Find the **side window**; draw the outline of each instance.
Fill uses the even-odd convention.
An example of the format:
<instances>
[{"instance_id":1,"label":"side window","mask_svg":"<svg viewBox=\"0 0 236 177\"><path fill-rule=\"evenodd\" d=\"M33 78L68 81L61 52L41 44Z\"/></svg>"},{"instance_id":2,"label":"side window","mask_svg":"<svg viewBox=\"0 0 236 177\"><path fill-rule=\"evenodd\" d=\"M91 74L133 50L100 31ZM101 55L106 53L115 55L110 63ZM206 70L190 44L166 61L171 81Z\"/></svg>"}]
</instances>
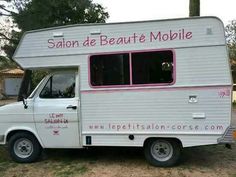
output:
<instances>
[{"instance_id":1,"label":"side window","mask_svg":"<svg viewBox=\"0 0 236 177\"><path fill-rule=\"evenodd\" d=\"M173 81L173 55L172 51L154 51L152 52L148 52L132 53L131 57L132 59L132 83L135 84L149 84L168 83L172 83Z\"/></svg>"},{"instance_id":2,"label":"side window","mask_svg":"<svg viewBox=\"0 0 236 177\"><path fill-rule=\"evenodd\" d=\"M52 98L56 99L57 98L73 98L75 95L75 74L73 73L63 73L59 74L56 74L51 77L48 81L43 89L40 94L40 98Z\"/></svg>"},{"instance_id":3,"label":"side window","mask_svg":"<svg viewBox=\"0 0 236 177\"><path fill-rule=\"evenodd\" d=\"M129 73L129 54L110 54L106 55L95 55L90 57L90 73L91 85L94 86L99 86L120 85L126 85L130 84Z\"/></svg>"},{"instance_id":4,"label":"side window","mask_svg":"<svg viewBox=\"0 0 236 177\"><path fill-rule=\"evenodd\" d=\"M156 85L160 84L164 84L168 85L174 83L174 55L172 50L164 50L162 51L153 51L135 52L111 54L95 55L90 57L90 84L93 86L130 86L154 84Z\"/></svg>"}]
</instances>

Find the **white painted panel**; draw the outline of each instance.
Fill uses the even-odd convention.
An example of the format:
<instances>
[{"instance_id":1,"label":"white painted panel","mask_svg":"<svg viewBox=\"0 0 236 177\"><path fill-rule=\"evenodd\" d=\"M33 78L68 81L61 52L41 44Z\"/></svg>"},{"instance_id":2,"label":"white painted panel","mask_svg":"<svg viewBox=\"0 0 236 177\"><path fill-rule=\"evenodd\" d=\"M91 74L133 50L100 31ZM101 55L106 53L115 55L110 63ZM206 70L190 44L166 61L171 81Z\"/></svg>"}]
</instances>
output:
<instances>
[{"instance_id":1,"label":"white painted panel","mask_svg":"<svg viewBox=\"0 0 236 177\"><path fill-rule=\"evenodd\" d=\"M221 136L219 135L173 135L163 134L159 135L151 134L147 135L143 134L138 135L134 135L134 140L129 140L128 136L130 136L128 134L124 135L120 134L112 135L106 134L108 135L90 134L88 135L92 137L92 146L123 146L138 147L142 147L144 143L145 140L151 137L158 138L158 137L165 138L174 138L179 139L182 143L183 147L189 147L193 146L206 145L217 144L217 139ZM86 145L86 135L83 135L83 138L84 146L88 146L90 145Z\"/></svg>"},{"instance_id":2,"label":"white painted panel","mask_svg":"<svg viewBox=\"0 0 236 177\"><path fill-rule=\"evenodd\" d=\"M142 135L156 135L154 136L168 135L176 137L182 134L196 136L208 134L209 136L214 135L218 135L218 137L223 134L226 128L230 125L231 113L231 108L230 87L211 87L207 88L202 88L158 89L142 89L121 91L100 91L82 92L81 98L82 102L81 106L82 110L82 134L101 135L137 134ZM190 103L188 97L192 95L197 96L197 103ZM204 114L205 118L203 119L195 119L192 114ZM202 142L196 139L196 142L192 142L189 144L204 144L207 142ZM208 140L216 142L216 138ZM187 142L185 146L189 146Z\"/></svg>"},{"instance_id":3,"label":"white painted panel","mask_svg":"<svg viewBox=\"0 0 236 177\"><path fill-rule=\"evenodd\" d=\"M173 48L221 45L225 45L224 30L223 24L219 19L210 17L200 18L190 19L192 18L170 20L154 21L138 22L128 23L106 24L82 25L69 26L61 27L29 32L25 34L13 58L23 67L28 67L25 61L34 62L30 60L35 57L49 56L70 55L93 54L91 53L118 51L143 50L150 49ZM132 41L127 44L115 44L112 43L105 45L104 35L109 39L113 38L116 42L119 38L121 40ZM83 43L89 38L90 42L94 39L94 45L87 46ZM73 41L78 41L79 46L75 47L65 47L69 44L73 43ZM53 37L53 33L63 33L63 37ZM101 34L92 35L89 31L101 31ZM62 45L58 47L51 47L54 45L60 44L60 41ZM46 58L40 60L40 62L47 62ZM35 63L31 63L35 67L40 67ZM143 39L142 36L146 36Z\"/></svg>"},{"instance_id":4,"label":"white painted panel","mask_svg":"<svg viewBox=\"0 0 236 177\"><path fill-rule=\"evenodd\" d=\"M43 147L44 147L41 141L38 136L37 132L35 128L35 125L33 117L33 107L32 100L28 100L27 102L28 108L24 110L24 106L22 102L10 103L12 104L5 105L0 107L0 135L5 135L5 136L10 132L16 130L25 130L31 132L36 136ZM6 143L5 141L3 144Z\"/></svg>"},{"instance_id":5,"label":"white painted panel","mask_svg":"<svg viewBox=\"0 0 236 177\"><path fill-rule=\"evenodd\" d=\"M190 48L186 49L176 49L176 75L177 79L176 82L176 86L193 85L191 86L200 85L212 85L231 84L231 72L229 66L227 52L225 46L215 46L211 47Z\"/></svg>"},{"instance_id":6,"label":"white painted panel","mask_svg":"<svg viewBox=\"0 0 236 177\"><path fill-rule=\"evenodd\" d=\"M5 81L5 91L6 95L16 95L18 94L22 79L23 78L6 78Z\"/></svg>"},{"instance_id":7,"label":"white painted panel","mask_svg":"<svg viewBox=\"0 0 236 177\"><path fill-rule=\"evenodd\" d=\"M44 99L36 98L34 104L34 116L35 124L38 134L44 145L48 148L76 148L80 146L80 140L78 116L77 110L70 109L66 109L69 105L78 106L78 98L53 99Z\"/></svg>"}]
</instances>

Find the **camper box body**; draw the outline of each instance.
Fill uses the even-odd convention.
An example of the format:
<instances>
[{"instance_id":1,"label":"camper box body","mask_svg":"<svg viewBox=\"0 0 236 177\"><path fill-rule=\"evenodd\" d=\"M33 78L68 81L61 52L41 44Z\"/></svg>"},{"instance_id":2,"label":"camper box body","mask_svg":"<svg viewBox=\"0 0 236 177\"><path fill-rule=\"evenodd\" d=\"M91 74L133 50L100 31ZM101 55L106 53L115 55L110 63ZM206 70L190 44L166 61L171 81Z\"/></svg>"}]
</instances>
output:
<instances>
[{"instance_id":1,"label":"camper box body","mask_svg":"<svg viewBox=\"0 0 236 177\"><path fill-rule=\"evenodd\" d=\"M37 69L41 68L56 69L56 73L63 73L72 72L76 73L75 94L74 98L40 98L40 93L52 75L46 77L27 100L28 109L25 109L21 102L1 107L1 117L11 109L15 109L7 119L2 118L0 125L0 134L2 138L2 144L6 143L8 134L15 130L26 130L34 134L43 148L80 148L86 146L143 146L146 140L153 138L172 138L178 140L183 147L213 144L221 142L231 125L231 99L232 83L225 41L223 24L219 19L213 17L195 18L124 23L76 25L38 30L25 33L14 56L14 60L25 69ZM102 72L99 60L113 58L111 62L104 67L116 65L120 57L122 62L127 62L121 66L128 68L125 75L127 81L105 81L101 79L101 75L111 80L114 76ZM155 56L163 61L160 66L161 73L170 72L165 74L166 80L158 76L160 80L142 79L142 68L138 62L142 60L155 60ZM76 106L77 109L67 109L69 106Z\"/></svg>"}]
</instances>

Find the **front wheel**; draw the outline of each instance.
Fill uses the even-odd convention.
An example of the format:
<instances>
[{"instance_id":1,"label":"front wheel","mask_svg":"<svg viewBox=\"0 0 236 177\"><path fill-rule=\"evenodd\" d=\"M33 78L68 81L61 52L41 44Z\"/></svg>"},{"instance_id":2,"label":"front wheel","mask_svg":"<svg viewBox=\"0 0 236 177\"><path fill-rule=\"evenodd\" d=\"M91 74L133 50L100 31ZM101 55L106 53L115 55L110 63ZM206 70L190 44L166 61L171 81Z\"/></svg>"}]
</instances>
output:
<instances>
[{"instance_id":1,"label":"front wheel","mask_svg":"<svg viewBox=\"0 0 236 177\"><path fill-rule=\"evenodd\" d=\"M144 149L145 156L147 160L151 165L155 166L164 167L168 167L176 165L179 159L181 150L181 145L177 141L170 139L151 139L145 144Z\"/></svg>"},{"instance_id":2,"label":"front wheel","mask_svg":"<svg viewBox=\"0 0 236 177\"><path fill-rule=\"evenodd\" d=\"M10 155L14 161L22 163L28 163L36 161L40 155L42 149L37 139L32 135L28 133L22 132L21 133L17 133L13 135L10 139L8 143L8 147Z\"/></svg>"}]
</instances>

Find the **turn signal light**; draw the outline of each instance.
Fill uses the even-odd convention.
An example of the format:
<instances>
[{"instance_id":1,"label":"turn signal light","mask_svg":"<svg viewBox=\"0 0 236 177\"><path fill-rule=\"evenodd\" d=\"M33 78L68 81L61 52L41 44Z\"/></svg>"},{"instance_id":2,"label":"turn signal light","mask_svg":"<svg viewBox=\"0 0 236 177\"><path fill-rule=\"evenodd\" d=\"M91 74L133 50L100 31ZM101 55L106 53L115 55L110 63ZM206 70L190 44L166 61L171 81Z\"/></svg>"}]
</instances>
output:
<instances>
[{"instance_id":1,"label":"turn signal light","mask_svg":"<svg viewBox=\"0 0 236 177\"><path fill-rule=\"evenodd\" d=\"M233 131L233 137L236 141L236 131Z\"/></svg>"}]
</instances>

